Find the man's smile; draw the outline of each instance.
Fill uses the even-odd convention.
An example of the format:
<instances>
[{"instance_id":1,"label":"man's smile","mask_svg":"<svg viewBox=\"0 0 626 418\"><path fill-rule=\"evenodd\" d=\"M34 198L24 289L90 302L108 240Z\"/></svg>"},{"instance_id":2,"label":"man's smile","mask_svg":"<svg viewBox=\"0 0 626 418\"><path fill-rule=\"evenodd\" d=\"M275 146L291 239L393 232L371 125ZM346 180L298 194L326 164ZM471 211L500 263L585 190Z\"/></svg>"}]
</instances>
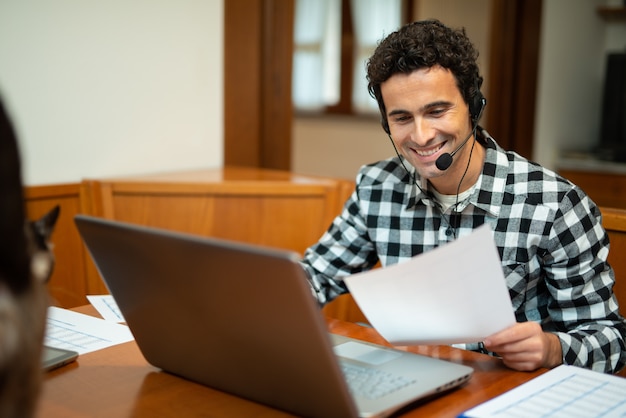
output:
<instances>
[{"instance_id":1,"label":"man's smile","mask_svg":"<svg viewBox=\"0 0 626 418\"><path fill-rule=\"evenodd\" d=\"M411 148L411 150L415 152L418 155L422 157L428 157L433 155L440 151L441 149L445 144L445 142L442 142L433 148L427 149L423 149Z\"/></svg>"}]
</instances>

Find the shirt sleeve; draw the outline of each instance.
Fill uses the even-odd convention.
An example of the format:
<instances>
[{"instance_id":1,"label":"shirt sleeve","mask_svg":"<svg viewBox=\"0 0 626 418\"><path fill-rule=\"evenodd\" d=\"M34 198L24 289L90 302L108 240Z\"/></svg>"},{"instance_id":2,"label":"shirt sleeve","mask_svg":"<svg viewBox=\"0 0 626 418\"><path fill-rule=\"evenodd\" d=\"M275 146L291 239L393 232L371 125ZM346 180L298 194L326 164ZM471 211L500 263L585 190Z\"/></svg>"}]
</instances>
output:
<instances>
[{"instance_id":1,"label":"shirt sleeve","mask_svg":"<svg viewBox=\"0 0 626 418\"><path fill-rule=\"evenodd\" d=\"M341 214L335 218L333 222L317 243L307 249L301 261L302 266L307 274L312 290L320 305L324 305L340 295L348 292L342 277L372 268L378 260L374 245L369 238L365 219L360 209L358 189L353 193L346 203Z\"/></svg>"},{"instance_id":2,"label":"shirt sleeve","mask_svg":"<svg viewBox=\"0 0 626 418\"><path fill-rule=\"evenodd\" d=\"M626 362L626 324L624 318L620 315L617 300L612 290L615 281L613 271L606 261L609 249L608 235L602 226L600 212L593 202L578 188L574 188L566 195L556 216L550 232L550 249L545 259L546 283L553 300L548 306L548 313L555 331L561 342L564 363L609 373L616 372L623 368Z\"/></svg>"}]
</instances>

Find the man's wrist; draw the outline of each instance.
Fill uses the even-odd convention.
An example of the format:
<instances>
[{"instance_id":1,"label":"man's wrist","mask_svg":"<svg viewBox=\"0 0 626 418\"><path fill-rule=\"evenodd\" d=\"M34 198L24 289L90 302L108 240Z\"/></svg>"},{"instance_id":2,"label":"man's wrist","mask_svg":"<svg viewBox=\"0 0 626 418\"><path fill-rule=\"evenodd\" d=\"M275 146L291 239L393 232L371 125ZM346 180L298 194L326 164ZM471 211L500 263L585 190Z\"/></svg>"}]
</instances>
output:
<instances>
[{"instance_id":1,"label":"man's wrist","mask_svg":"<svg viewBox=\"0 0 626 418\"><path fill-rule=\"evenodd\" d=\"M546 345L547 349L546 356L543 367L549 368L553 368L559 365L563 364L562 346L560 340L556 334L544 332L544 336L547 342Z\"/></svg>"}]
</instances>

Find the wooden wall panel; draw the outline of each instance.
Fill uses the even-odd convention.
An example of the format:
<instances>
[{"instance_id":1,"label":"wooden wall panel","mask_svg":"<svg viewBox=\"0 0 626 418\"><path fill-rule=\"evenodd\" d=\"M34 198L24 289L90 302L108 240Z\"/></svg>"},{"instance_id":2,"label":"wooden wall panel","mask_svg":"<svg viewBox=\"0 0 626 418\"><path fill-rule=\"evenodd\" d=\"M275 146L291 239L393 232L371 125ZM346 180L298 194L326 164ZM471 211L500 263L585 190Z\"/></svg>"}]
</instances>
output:
<instances>
[{"instance_id":1,"label":"wooden wall panel","mask_svg":"<svg viewBox=\"0 0 626 418\"><path fill-rule=\"evenodd\" d=\"M353 182L309 176L299 176L288 172L229 167L222 170L204 170L193 172L108 180L95 180L85 181L86 195L92 199L91 210L100 216L111 219L184 232L286 249L301 253L318 239L341 209L353 186ZM95 268L90 268L88 275L88 289L94 292L106 290Z\"/></svg>"},{"instance_id":2,"label":"wooden wall panel","mask_svg":"<svg viewBox=\"0 0 626 418\"><path fill-rule=\"evenodd\" d=\"M320 188L318 194L296 196L272 195L179 195L170 194L162 195L142 195L139 191L135 194L113 192L113 219L202 235L247 242L294 250L300 252L317 240L326 227L326 189Z\"/></svg>"},{"instance_id":3,"label":"wooden wall panel","mask_svg":"<svg viewBox=\"0 0 626 418\"><path fill-rule=\"evenodd\" d=\"M57 204L61 205L61 214L52 239L57 260L56 268L48 286L54 305L69 308L87 304L86 295L108 293L74 225L73 218L76 214L81 213L185 232L288 249L301 253L318 239L341 209L354 188L354 183L350 181L296 175L279 171L235 168L226 169L112 180L86 180L79 184L27 187L25 191L27 213L30 219L38 218ZM325 315L357 322L366 320L349 294L344 295L324 308Z\"/></svg>"},{"instance_id":4,"label":"wooden wall panel","mask_svg":"<svg viewBox=\"0 0 626 418\"><path fill-rule=\"evenodd\" d=\"M622 174L616 174L608 172L573 170L563 169L565 170L559 170L559 174L572 182L582 188L597 205L609 208L619 208L626 209L626 175Z\"/></svg>"},{"instance_id":5,"label":"wooden wall panel","mask_svg":"<svg viewBox=\"0 0 626 418\"><path fill-rule=\"evenodd\" d=\"M626 254L626 210L622 209L610 208L603 207L601 211L603 215L603 225L607 231L611 243L608 260L614 270L616 281L614 288L614 292L620 305L620 311L622 315L626 315L626 257L623 256Z\"/></svg>"}]
</instances>

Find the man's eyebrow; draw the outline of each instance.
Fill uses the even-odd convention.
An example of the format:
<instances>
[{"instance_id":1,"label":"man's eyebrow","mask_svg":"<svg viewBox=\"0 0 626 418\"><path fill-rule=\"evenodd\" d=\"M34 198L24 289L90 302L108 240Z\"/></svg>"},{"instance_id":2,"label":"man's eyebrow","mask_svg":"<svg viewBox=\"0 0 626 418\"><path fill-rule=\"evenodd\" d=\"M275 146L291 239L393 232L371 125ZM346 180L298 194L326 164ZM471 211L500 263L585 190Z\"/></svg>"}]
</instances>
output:
<instances>
[{"instance_id":1,"label":"man's eyebrow","mask_svg":"<svg viewBox=\"0 0 626 418\"><path fill-rule=\"evenodd\" d=\"M424 109L428 109L438 107L450 107L454 105L454 103L449 101L445 101L441 100L443 101L438 101L430 103L425 106L424 105Z\"/></svg>"},{"instance_id":2,"label":"man's eyebrow","mask_svg":"<svg viewBox=\"0 0 626 418\"><path fill-rule=\"evenodd\" d=\"M387 116L389 117L399 115L405 115L411 112L408 112L410 111L400 109L396 109L389 112Z\"/></svg>"},{"instance_id":3,"label":"man's eyebrow","mask_svg":"<svg viewBox=\"0 0 626 418\"><path fill-rule=\"evenodd\" d=\"M423 111L439 107L450 107L454 105L454 103L447 101L437 101L429 103L420 108L420 111ZM387 116L389 117L399 115L403 115L410 114L409 110L399 109L394 109L389 112Z\"/></svg>"}]
</instances>

